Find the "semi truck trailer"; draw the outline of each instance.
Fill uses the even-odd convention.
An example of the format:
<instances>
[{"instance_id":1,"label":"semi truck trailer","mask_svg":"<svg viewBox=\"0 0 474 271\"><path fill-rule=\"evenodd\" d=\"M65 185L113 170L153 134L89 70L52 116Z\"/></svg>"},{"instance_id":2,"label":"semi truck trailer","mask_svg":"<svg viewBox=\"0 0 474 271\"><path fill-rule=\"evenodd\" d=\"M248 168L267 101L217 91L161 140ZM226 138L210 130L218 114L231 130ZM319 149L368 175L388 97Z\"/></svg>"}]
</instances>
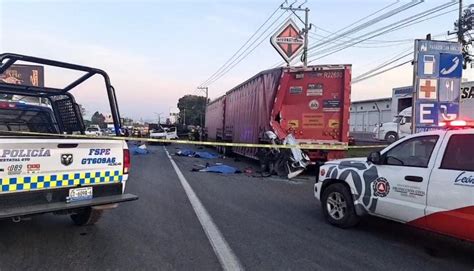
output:
<instances>
[{"instance_id":1,"label":"semi truck trailer","mask_svg":"<svg viewBox=\"0 0 474 271\"><path fill-rule=\"evenodd\" d=\"M347 149L348 139L350 99L351 85L351 65L318 65L306 67L283 67L263 71L228 91L223 95L210 102L206 109L205 128L205 134L208 140L215 141L258 144L263 143L269 143L268 132L274 133L281 142L290 135L296 139L297 144L312 145L306 152L312 162L325 161L344 157ZM257 159L258 148L244 147L232 147L231 152Z\"/></svg>"}]
</instances>

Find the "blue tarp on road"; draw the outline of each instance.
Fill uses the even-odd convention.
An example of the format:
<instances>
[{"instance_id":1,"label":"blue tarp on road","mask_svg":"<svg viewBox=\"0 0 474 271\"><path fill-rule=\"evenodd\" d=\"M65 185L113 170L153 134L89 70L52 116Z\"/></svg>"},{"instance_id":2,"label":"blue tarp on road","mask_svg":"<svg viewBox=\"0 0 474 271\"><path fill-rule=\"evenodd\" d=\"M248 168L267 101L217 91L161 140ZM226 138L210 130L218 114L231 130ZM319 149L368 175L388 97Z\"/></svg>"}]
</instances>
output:
<instances>
[{"instance_id":1,"label":"blue tarp on road","mask_svg":"<svg viewBox=\"0 0 474 271\"><path fill-rule=\"evenodd\" d=\"M131 146L130 151L133 155L146 155L150 153L146 148L140 148L136 146Z\"/></svg>"},{"instance_id":2,"label":"blue tarp on road","mask_svg":"<svg viewBox=\"0 0 474 271\"><path fill-rule=\"evenodd\" d=\"M210 152L202 151L194 152L193 150L187 149L184 149L177 151L175 154L179 156L183 156L200 158L209 159L213 159L218 158L218 155Z\"/></svg>"},{"instance_id":3,"label":"blue tarp on road","mask_svg":"<svg viewBox=\"0 0 474 271\"><path fill-rule=\"evenodd\" d=\"M200 170L200 171L205 172L210 172L227 174L241 173L239 172L241 171L236 168L230 166L224 165L213 165L215 166L210 166Z\"/></svg>"},{"instance_id":4,"label":"blue tarp on road","mask_svg":"<svg viewBox=\"0 0 474 271\"><path fill-rule=\"evenodd\" d=\"M194 156L195 152L189 149L184 149L177 151L175 154L179 156Z\"/></svg>"},{"instance_id":5,"label":"blue tarp on road","mask_svg":"<svg viewBox=\"0 0 474 271\"><path fill-rule=\"evenodd\" d=\"M218 158L218 155L210 152L201 151L203 152L195 152L194 157L201 158L209 159L213 159Z\"/></svg>"}]
</instances>

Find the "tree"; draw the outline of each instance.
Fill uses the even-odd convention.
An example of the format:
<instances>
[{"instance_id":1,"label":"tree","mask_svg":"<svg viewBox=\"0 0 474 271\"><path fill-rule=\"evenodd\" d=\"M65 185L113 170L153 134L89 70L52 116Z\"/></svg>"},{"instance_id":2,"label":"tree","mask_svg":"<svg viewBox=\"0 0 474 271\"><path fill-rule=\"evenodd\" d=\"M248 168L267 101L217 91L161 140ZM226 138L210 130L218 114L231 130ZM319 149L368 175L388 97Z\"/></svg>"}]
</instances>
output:
<instances>
[{"instance_id":1,"label":"tree","mask_svg":"<svg viewBox=\"0 0 474 271\"><path fill-rule=\"evenodd\" d=\"M192 95L185 95L178 100L177 108L180 110L179 115L181 123L188 125L200 125L198 126L204 125L205 121L206 98L202 96Z\"/></svg>"},{"instance_id":2,"label":"tree","mask_svg":"<svg viewBox=\"0 0 474 271\"><path fill-rule=\"evenodd\" d=\"M107 125L105 123L105 118L102 114L97 111L92 115L91 119L91 123L97 125L101 128L106 128Z\"/></svg>"}]
</instances>

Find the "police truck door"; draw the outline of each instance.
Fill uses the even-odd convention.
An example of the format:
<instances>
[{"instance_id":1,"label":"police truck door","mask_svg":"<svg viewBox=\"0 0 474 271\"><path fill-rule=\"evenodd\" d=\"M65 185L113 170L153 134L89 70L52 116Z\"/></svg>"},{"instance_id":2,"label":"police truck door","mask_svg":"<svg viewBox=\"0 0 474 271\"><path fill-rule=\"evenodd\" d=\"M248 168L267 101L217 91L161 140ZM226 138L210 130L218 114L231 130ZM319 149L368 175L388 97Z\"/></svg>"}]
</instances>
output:
<instances>
[{"instance_id":1,"label":"police truck door","mask_svg":"<svg viewBox=\"0 0 474 271\"><path fill-rule=\"evenodd\" d=\"M438 140L438 135L426 135L403 140L392 148L382 154L382 165L377 165L378 178L373 183L373 192L375 197L377 197L377 206L375 210L375 214L406 222L424 216L426 204L426 194L429 177L435 159L431 154L436 152L436 148Z\"/></svg>"}]
</instances>

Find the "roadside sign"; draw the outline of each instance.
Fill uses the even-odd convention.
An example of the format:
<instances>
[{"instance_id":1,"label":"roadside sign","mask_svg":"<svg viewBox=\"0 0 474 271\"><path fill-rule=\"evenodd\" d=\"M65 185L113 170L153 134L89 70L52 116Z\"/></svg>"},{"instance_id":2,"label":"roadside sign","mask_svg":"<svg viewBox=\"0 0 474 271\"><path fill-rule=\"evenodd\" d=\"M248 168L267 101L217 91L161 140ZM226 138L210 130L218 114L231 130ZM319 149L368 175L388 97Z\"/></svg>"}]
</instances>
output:
<instances>
[{"instance_id":1,"label":"roadside sign","mask_svg":"<svg viewBox=\"0 0 474 271\"><path fill-rule=\"evenodd\" d=\"M459 102L462 71L462 62L461 45L456 42L425 40L415 40L415 55L414 59L418 62L414 65L414 88L415 92L413 104L413 123L412 132L417 132L440 129L439 123L456 119L459 115Z\"/></svg>"},{"instance_id":2,"label":"roadside sign","mask_svg":"<svg viewBox=\"0 0 474 271\"><path fill-rule=\"evenodd\" d=\"M420 53L418 57L418 73L423 76L426 77L432 77L434 78L438 76L438 69L436 68L437 64L438 66L439 60L435 54L428 54Z\"/></svg>"},{"instance_id":3,"label":"roadside sign","mask_svg":"<svg viewBox=\"0 0 474 271\"><path fill-rule=\"evenodd\" d=\"M437 98L437 80L435 79L419 79L418 90L418 99L436 100Z\"/></svg>"},{"instance_id":4,"label":"roadside sign","mask_svg":"<svg viewBox=\"0 0 474 271\"><path fill-rule=\"evenodd\" d=\"M440 102L439 105L439 121L445 122L455 120L457 117L459 113L459 104L457 103L444 102Z\"/></svg>"},{"instance_id":5,"label":"roadside sign","mask_svg":"<svg viewBox=\"0 0 474 271\"><path fill-rule=\"evenodd\" d=\"M433 126L438 124L438 105L436 102L432 102L418 101L416 105L416 106L419 110L419 112L417 116L416 115L419 124L421 124L418 126Z\"/></svg>"},{"instance_id":6,"label":"roadside sign","mask_svg":"<svg viewBox=\"0 0 474 271\"><path fill-rule=\"evenodd\" d=\"M5 83L22 85L31 86L44 87L44 66L34 65L14 64L9 68L2 74L0 74L0 82Z\"/></svg>"},{"instance_id":7,"label":"roadside sign","mask_svg":"<svg viewBox=\"0 0 474 271\"><path fill-rule=\"evenodd\" d=\"M440 56L440 69L439 73L440 77L458 78L459 77L460 78L462 74L462 63L463 59L461 54L447 54L441 53Z\"/></svg>"},{"instance_id":8,"label":"roadside sign","mask_svg":"<svg viewBox=\"0 0 474 271\"><path fill-rule=\"evenodd\" d=\"M458 90L460 89L460 80L457 78L440 78L439 81L439 101L442 102L449 102L458 103L459 101L459 96L460 94Z\"/></svg>"},{"instance_id":9,"label":"roadside sign","mask_svg":"<svg viewBox=\"0 0 474 271\"><path fill-rule=\"evenodd\" d=\"M294 58L302 51L304 43L304 38L300 35L301 31L291 18L271 37L270 41L272 45L287 63L288 63Z\"/></svg>"}]
</instances>

